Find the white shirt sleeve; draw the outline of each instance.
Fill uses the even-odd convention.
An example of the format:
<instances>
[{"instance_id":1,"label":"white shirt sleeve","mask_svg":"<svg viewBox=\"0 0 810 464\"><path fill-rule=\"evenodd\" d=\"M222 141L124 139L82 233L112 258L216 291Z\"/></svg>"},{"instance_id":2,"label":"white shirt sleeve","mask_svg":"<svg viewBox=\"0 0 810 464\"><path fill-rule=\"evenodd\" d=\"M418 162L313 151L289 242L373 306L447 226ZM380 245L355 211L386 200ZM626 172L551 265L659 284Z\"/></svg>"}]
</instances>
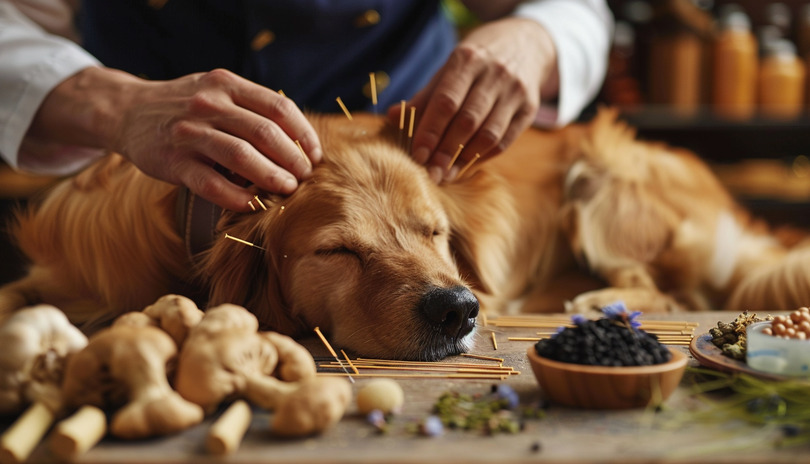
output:
<instances>
[{"instance_id":1,"label":"white shirt sleeve","mask_svg":"<svg viewBox=\"0 0 810 464\"><path fill-rule=\"evenodd\" d=\"M0 0L0 91L0 156L13 167L39 174L61 175L76 171L92 160L102 155L101 150L93 150L82 147L58 146L32 146L30 150L20 146L36 112L43 100L56 85L83 69L93 66L99 66L99 62L74 42L46 32L22 13L9 0Z\"/></svg>"},{"instance_id":2,"label":"white shirt sleeve","mask_svg":"<svg viewBox=\"0 0 810 464\"><path fill-rule=\"evenodd\" d=\"M535 0L522 3L515 11L514 15L535 20L545 28L554 42L557 51L560 88L556 109L542 104L536 122L545 125L551 124L562 125L572 122L595 96L601 87L606 71L613 26L613 16L604 0Z\"/></svg>"}]
</instances>

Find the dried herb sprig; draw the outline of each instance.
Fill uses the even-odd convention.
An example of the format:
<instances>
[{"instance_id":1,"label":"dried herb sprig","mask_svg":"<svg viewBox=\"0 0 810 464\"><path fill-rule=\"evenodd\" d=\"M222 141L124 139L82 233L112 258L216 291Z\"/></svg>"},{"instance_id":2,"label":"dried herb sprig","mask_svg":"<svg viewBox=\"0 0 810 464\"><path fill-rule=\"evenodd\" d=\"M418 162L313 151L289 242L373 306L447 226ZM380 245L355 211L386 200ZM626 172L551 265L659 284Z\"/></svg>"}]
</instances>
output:
<instances>
[{"instance_id":1,"label":"dried herb sprig","mask_svg":"<svg viewBox=\"0 0 810 464\"><path fill-rule=\"evenodd\" d=\"M776 425L782 428L782 436L773 445L778 446L785 446L810 443L810 381L799 379L792 379L779 381L762 379L743 373L729 374L708 369L690 367L689 372L693 375L695 382L692 387L692 394L704 400L710 407L702 411L694 413L690 418L704 423L709 422L744 421L758 425ZM709 395L720 392L731 393L722 399L716 399L717 395Z\"/></svg>"}]
</instances>

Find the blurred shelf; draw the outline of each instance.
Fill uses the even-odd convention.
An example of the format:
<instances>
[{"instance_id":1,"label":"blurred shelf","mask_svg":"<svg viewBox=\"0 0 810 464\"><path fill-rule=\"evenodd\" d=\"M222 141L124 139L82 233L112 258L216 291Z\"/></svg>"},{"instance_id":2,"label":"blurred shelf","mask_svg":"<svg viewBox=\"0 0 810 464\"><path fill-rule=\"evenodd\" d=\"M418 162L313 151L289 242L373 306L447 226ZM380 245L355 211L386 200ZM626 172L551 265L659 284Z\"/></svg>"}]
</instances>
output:
<instances>
[{"instance_id":1,"label":"blurred shelf","mask_svg":"<svg viewBox=\"0 0 810 464\"><path fill-rule=\"evenodd\" d=\"M804 116L796 119L784 121L757 117L750 120L737 122L717 117L707 110L700 110L691 116L680 115L667 108L649 108L621 110L623 118L638 129L639 136L644 139L663 141L671 145L690 149L705 159L718 162L731 162L748 158L783 158L788 159L798 156L810 154L810 117Z\"/></svg>"}]
</instances>

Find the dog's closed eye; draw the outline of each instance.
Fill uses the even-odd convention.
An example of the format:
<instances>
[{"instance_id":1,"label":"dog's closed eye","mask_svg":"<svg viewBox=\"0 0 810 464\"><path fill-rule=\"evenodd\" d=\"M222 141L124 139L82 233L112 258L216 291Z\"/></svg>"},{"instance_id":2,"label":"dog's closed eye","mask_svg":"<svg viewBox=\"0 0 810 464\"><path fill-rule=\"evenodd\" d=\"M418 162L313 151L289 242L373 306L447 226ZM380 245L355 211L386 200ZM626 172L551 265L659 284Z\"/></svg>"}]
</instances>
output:
<instances>
[{"instance_id":1,"label":"dog's closed eye","mask_svg":"<svg viewBox=\"0 0 810 464\"><path fill-rule=\"evenodd\" d=\"M315 254L319 256L332 257L330 256L339 257L352 257L358 259L362 264L363 259L360 253L353 249L342 245L333 247L323 248L316 250Z\"/></svg>"},{"instance_id":2,"label":"dog's closed eye","mask_svg":"<svg viewBox=\"0 0 810 464\"><path fill-rule=\"evenodd\" d=\"M434 228L426 227L424 230L424 235L429 238L435 238L441 236L447 235L447 228L439 226Z\"/></svg>"}]
</instances>

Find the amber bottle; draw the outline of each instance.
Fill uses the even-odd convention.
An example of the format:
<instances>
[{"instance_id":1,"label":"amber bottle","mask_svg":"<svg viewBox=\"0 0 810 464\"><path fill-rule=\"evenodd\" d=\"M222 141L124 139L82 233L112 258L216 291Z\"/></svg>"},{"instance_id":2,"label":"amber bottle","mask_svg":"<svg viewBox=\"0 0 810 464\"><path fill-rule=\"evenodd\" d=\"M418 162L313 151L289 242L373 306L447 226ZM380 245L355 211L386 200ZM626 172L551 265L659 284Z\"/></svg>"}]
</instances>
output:
<instances>
[{"instance_id":1,"label":"amber bottle","mask_svg":"<svg viewBox=\"0 0 810 464\"><path fill-rule=\"evenodd\" d=\"M734 11L721 19L720 30L714 42L714 55L711 99L714 112L719 116L727 119L740 120L750 119L756 112L758 53L757 42L751 30L750 20L744 12Z\"/></svg>"},{"instance_id":2,"label":"amber bottle","mask_svg":"<svg viewBox=\"0 0 810 464\"><path fill-rule=\"evenodd\" d=\"M774 41L768 44L760 66L758 91L759 97L759 112L763 117L777 119L793 119L799 117L803 112L806 73L804 63L797 57L795 45L788 41L783 39Z\"/></svg>"}]
</instances>

